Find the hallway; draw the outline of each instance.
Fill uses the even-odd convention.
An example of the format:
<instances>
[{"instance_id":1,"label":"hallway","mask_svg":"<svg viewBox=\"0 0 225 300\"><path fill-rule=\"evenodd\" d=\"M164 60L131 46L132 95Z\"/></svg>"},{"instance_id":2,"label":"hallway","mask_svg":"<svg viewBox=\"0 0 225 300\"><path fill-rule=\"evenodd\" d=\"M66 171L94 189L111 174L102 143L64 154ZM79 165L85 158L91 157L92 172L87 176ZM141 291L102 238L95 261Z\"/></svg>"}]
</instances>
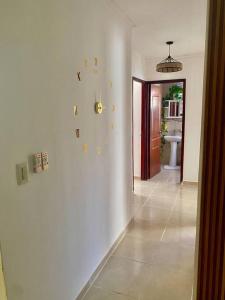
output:
<instances>
[{"instance_id":1,"label":"hallway","mask_svg":"<svg viewBox=\"0 0 225 300\"><path fill-rule=\"evenodd\" d=\"M135 193L133 207L135 211L135 218L122 242L109 260L83 300L182 300L192 300L192 294L194 261L195 241L195 225L197 206L197 186L191 185L179 185L179 171L163 171L148 182L142 182L135 179Z\"/></svg>"}]
</instances>

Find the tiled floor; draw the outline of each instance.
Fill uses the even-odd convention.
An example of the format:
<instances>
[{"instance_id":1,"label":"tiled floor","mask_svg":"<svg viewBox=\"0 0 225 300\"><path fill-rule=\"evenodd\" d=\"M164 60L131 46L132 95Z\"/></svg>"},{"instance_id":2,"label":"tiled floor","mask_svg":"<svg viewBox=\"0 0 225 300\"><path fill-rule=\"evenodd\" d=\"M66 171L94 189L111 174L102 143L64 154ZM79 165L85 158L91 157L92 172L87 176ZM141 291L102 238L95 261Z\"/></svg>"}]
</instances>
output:
<instances>
[{"instance_id":1,"label":"tiled floor","mask_svg":"<svg viewBox=\"0 0 225 300\"><path fill-rule=\"evenodd\" d=\"M108 262L99 276L96 280L84 299L91 300L192 300L192 294L195 238L195 227L197 203L197 187L193 186L179 185L179 172L175 171L164 171L148 182L135 181L135 195L134 199L135 219L124 239Z\"/></svg>"}]
</instances>

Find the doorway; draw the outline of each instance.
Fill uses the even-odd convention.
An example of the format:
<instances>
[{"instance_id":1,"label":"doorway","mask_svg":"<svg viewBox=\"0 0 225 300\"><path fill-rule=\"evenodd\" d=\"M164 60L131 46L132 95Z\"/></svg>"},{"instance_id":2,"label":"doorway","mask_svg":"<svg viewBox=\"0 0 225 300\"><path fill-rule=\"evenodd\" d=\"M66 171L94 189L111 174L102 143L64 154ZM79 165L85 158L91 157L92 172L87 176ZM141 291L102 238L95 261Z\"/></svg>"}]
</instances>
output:
<instances>
[{"instance_id":1,"label":"doorway","mask_svg":"<svg viewBox=\"0 0 225 300\"><path fill-rule=\"evenodd\" d=\"M150 129L148 134L149 136L149 160L148 165L144 167L148 169L148 179L150 179L161 172L161 170L175 171L179 173L180 181L181 183L183 180L184 150L185 126L185 113L186 79L179 79L177 80L154 81L149 83L149 95L150 99L149 116Z\"/></svg>"},{"instance_id":2,"label":"doorway","mask_svg":"<svg viewBox=\"0 0 225 300\"><path fill-rule=\"evenodd\" d=\"M176 170L176 173L179 173L179 181L183 182L184 151L185 129L185 114L186 92L186 79L165 80L157 81L146 81L133 77L132 83L133 95L132 101L133 135L132 141L133 145L133 175L134 179L148 180L159 174L161 170L165 169L169 171ZM171 154L172 149L173 157Z\"/></svg>"},{"instance_id":3,"label":"doorway","mask_svg":"<svg viewBox=\"0 0 225 300\"><path fill-rule=\"evenodd\" d=\"M140 179L142 170L141 171L142 149L142 113L143 89L144 81L140 79L133 77L132 84L132 102L133 100L132 107L132 132L133 130L132 138L133 148L132 146L133 152L133 175L134 179Z\"/></svg>"},{"instance_id":4,"label":"doorway","mask_svg":"<svg viewBox=\"0 0 225 300\"><path fill-rule=\"evenodd\" d=\"M133 213L134 217L132 224L123 243L115 254L121 257L129 257L129 264L133 264L134 260L143 263L150 263L154 270L154 274L158 274L159 282L154 281L157 276L150 278L146 274L143 280L140 273L134 280L139 282L136 296L145 299L149 298L150 292L154 299L183 299L188 300L193 299L193 284L196 231L197 199L198 191L197 185L185 184L180 184L181 172L182 148L181 140L177 147L176 168L170 168L170 147L169 141L162 144L162 132L166 136L179 136L180 140L184 139L185 91L185 80L146 82L138 81L139 85L133 79L133 139L134 159L138 158L139 176L134 176ZM137 155L137 146L140 145L141 140L141 157ZM162 154L162 145L167 146L164 158ZM136 175L137 165L134 160L134 175ZM174 90L180 91L174 96ZM172 123L165 126L166 121ZM174 282L179 284L174 287Z\"/></svg>"}]
</instances>

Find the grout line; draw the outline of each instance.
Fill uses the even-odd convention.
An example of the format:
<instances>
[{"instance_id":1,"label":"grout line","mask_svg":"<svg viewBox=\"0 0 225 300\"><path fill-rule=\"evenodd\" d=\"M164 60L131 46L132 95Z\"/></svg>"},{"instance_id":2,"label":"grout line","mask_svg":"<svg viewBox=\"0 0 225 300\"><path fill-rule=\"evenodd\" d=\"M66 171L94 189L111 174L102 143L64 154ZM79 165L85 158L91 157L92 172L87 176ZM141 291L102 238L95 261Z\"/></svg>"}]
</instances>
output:
<instances>
[{"instance_id":1,"label":"grout line","mask_svg":"<svg viewBox=\"0 0 225 300\"><path fill-rule=\"evenodd\" d=\"M166 232L168 225L170 221L176 205L176 203L178 196L179 191L177 191L174 201L173 205L171 206L171 210L165 226L165 228L162 234L160 241L162 242L164 238L164 236Z\"/></svg>"},{"instance_id":2,"label":"grout line","mask_svg":"<svg viewBox=\"0 0 225 300\"><path fill-rule=\"evenodd\" d=\"M94 284L93 287L94 287L101 290L106 292L112 295L119 295L127 297L130 299L135 300L137 300L137 298L133 296L126 294L125 293L114 290L111 290L107 288L102 287L98 285Z\"/></svg>"},{"instance_id":3,"label":"grout line","mask_svg":"<svg viewBox=\"0 0 225 300\"><path fill-rule=\"evenodd\" d=\"M117 258L119 258L130 261L144 265L152 265L152 263L148 263L148 262L136 259L128 256L120 255L114 255L113 253L112 257Z\"/></svg>"},{"instance_id":4,"label":"grout line","mask_svg":"<svg viewBox=\"0 0 225 300\"><path fill-rule=\"evenodd\" d=\"M179 188L175 194L175 199L173 204L170 210L170 213L168 218L166 222L166 225L161 237L161 241L162 241L166 231L167 227L168 224L171 218L172 214L174 211L175 205L176 207L176 203L178 196L179 192ZM159 178L159 181L154 184L152 188L151 192L150 192L148 197L141 207L142 208L144 207L147 201L149 201L151 196L154 192L160 185L161 181L160 180ZM162 181L162 182L168 184L176 184L174 183L170 183L169 178L168 178L164 181L166 182ZM165 208L159 207L154 207L159 209L161 209L159 208L163 209ZM151 208L151 205L150 206Z\"/></svg>"},{"instance_id":5,"label":"grout line","mask_svg":"<svg viewBox=\"0 0 225 300\"><path fill-rule=\"evenodd\" d=\"M165 228L162 234L160 241L162 242L167 229L167 226L165 226Z\"/></svg>"}]
</instances>

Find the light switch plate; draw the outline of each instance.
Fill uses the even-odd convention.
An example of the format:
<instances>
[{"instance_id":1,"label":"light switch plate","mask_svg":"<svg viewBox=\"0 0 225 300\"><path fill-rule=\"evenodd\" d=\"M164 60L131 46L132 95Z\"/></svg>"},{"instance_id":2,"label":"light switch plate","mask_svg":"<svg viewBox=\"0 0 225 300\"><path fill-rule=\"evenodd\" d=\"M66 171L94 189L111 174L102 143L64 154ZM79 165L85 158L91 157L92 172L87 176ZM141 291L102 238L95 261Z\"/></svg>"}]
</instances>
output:
<instances>
[{"instance_id":1,"label":"light switch plate","mask_svg":"<svg viewBox=\"0 0 225 300\"><path fill-rule=\"evenodd\" d=\"M37 153L33 154L33 169L34 173L38 173L42 172L42 154L40 153Z\"/></svg>"},{"instance_id":2,"label":"light switch plate","mask_svg":"<svg viewBox=\"0 0 225 300\"><path fill-rule=\"evenodd\" d=\"M16 170L17 184L20 185L26 184L28 181L28 167L26 162L19 164L16 165Z\"/></svg>"},{"instance_id":3,"label":"light switch plate","mask_svg":"<svg viewBox=\"0 0 225 300\"><path fill-rule=\"evenodd\" d=\"M47 152L43 152L41 153L42 159L42 168L44 171L48 170L49 164L48 157L48 153Z\"/></svg>"}]
</instances>

